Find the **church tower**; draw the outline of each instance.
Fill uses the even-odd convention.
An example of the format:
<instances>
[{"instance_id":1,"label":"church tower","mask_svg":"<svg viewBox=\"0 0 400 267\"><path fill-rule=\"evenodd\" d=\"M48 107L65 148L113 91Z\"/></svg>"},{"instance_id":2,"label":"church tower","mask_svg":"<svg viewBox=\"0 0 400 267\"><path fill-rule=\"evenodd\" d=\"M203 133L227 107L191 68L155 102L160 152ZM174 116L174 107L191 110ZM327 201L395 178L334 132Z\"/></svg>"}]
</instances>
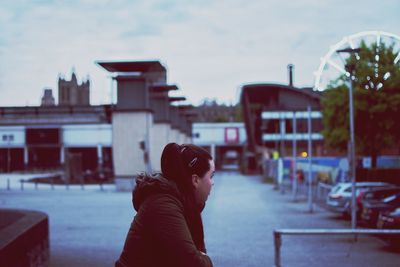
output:
<instances>
[{"instance_id":1,"label":"church tower","mask_svg":"<svg viewBox=\"0 0 400 267\"><path fill-rule=\"evenodd\" d=\"M59 77L58 84L58 105L63 106L86 106L90 105L90 83L89 79L88 79L80 84L78 84L77 78L74 70L73 70L70 81L63 78Z\"/></svg>"}]
</instances>

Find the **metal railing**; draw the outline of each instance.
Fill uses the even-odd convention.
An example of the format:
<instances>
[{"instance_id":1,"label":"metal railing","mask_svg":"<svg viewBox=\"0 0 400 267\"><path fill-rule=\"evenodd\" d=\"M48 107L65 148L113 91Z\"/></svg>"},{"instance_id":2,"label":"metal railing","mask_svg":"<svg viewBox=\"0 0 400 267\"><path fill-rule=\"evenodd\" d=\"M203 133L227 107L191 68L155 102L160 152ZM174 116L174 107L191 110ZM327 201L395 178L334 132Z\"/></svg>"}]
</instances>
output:
<instances>
[{"instance_id":1,"label":"metal railing","mask_svg":"<svg viewBox=\"0 0 400 267\"><path fill-rule=\"evenodd\" d=\"M276 229L273 233L274 237L275 259L275 267L281 267L281 259L280 255L282 243L282 235L354 235L356 240L357 235L400 235L400 230L389 230L367 229L308 229Z\"/></svg>"},{"instance_id":2,"label":"metal railing","mask_svg":"<svg viewBox=\"0 0 400 267\"><path fill-rule=\"evenodd\" d=\"M319 205L321 206L325 206L327 197L330 191L333 186L325 183L320 182L316 185L312 185L312 198L314 203ZM297 200L303 200L308 198L308 188L309 186L307 182L303 182L298 184L295 198ZM292 191L292 185L293 187L292 181L286 180L280 185L280 192L283 193L291 193Z\"/></svg>"},{"instance_id":3,"label":"metal railing","mask_svg":"<svg viewBox=\"0 0 400 267\"><path fill-rule=\"evenodd\" d=\"M19 187L20 191L24 191L25 190L27 186L25 186L30 184L29 189L39 190L39 187L44 188L51 188L51 190L55 190L56 186L58 188L65 188L65 190L69 190L72 186L76 187L80 187L81 190L85 190L85 187L93 187L98 186L100 190L101 191L105 191L105 187L108 187L109 184L101 182L88 184L82 183L82 182L78 184L72 184L68 183L60 184L55 183L53 179L52 180L51 178L49 183L41 183L37 181L32 181L28 179L19 179L18 181L11 182L9 178L7 178L6 181L6 190L9 191L15 188ZM19 186L17 186L17 182L19 183Z\"/></svg>"},{"instance_id":4,"label":"metal railing","mask_svg":"<svg viewBox=\"0 0 400 267\"><path fill-rule=\"evenodd\" d=\"M326 200L328 195L330 191L333 186L328 184L323 183L319 182L316 189L315 200L315 202L321 206L323 206L326 204Z\"/></svg>"}]
</instances>

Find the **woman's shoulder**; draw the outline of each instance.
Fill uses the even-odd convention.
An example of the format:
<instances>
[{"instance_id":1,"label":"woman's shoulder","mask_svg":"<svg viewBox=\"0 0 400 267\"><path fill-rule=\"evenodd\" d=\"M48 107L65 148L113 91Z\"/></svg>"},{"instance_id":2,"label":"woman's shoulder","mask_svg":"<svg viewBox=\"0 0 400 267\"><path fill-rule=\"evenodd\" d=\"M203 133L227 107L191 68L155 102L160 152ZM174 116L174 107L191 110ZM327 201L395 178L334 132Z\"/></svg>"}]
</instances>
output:
<instances>
[{"instance_id":1,"label":"woman's shoulder","mask_svg":"<svg viewBox=\"0 0 400 267\"><path fill-rule=\"evenodd\" d=\"M144 174L146 175L141 175L136 178L136 186L133 192L132 200L133 202L134 208L138 211L143 203L146 202L151 203L156 200L160 198L169 198L181 200L182 197L175 183L166 179L160 175L148 175Z\"/></svg>"},{"instance_id":2,"label":"woman's shoulder","mask_svg":"<svg viewBox=\"0 0 400 267\"><path fill-rule=\"evenodd\" d=\"M148 198L144 201L135 217L135 221L140 221L148 229L152 229L155 227L159 227L159 224L168 225L172 222L172 223L176 223L179 221L184 220L184 207L182 203L178 198L173 195L164 193L158 193L148 197Z\"/></svg>"},{"instance_id":3,"label":"woman's shoulder","mask_svg":"<svg viewBox=\"0 0 400 267\"><path fill-rule=\"evenodd\" d=\"M183 210L183 204L181 200L181 198L174 194L172 194L168 192L160 192L148 197L148 198L143 204L144 208L149 209L165 210L168 209L178 209Z\"/></svg>"}]
</instances>

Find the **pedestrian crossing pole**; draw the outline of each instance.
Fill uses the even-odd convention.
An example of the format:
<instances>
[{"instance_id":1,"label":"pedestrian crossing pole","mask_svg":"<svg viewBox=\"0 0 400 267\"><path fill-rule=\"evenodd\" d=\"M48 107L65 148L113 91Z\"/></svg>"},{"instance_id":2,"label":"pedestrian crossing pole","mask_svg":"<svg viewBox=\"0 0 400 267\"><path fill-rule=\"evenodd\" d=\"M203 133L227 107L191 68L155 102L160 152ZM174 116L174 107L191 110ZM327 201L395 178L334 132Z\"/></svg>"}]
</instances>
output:
<instances>
[{"instance_id":1,"label":"pedestrian crossing pole","mask_svg":"<svg viewBox=\"0 0 400 267\"><path fill-rule=\"evenodd\" d=\"M292 192L293 196L293 200L296 201L297 199L298 184L297 169L297 139L297 130L296 113L294 110L293 115L292 124L294 125L292 126L293 132L292 147L293 157L293 178L292 182L293 182Z\"/></svg>"},{"instance_id":2,"label":"pedestrian crossing pole","mask_svg":"<svg viewBox=\"0 0 400 267\"><path fill-rule=\"evenodd\" d=\"M312 189L312 184L313 180L312 173L312 132L311 113L311 108L310 104L307 108L308 114L308 118L307 122L308 126L308 163L309 167L308 178L308 200L309 212L312 213L313 211Z\"/></svg>"}]
</instances>

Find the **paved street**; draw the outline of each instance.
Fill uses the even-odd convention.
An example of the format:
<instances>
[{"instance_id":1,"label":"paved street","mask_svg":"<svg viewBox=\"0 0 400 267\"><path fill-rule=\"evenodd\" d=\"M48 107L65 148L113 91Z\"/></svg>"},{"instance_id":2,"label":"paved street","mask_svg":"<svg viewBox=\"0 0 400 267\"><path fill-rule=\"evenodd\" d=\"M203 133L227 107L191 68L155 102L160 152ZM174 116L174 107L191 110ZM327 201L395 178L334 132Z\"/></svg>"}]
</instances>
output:
<instances>
[{"instance_id":1,"label":"paved street","mask_svg":"<svg viewBox=\"0 0 400 267\"><path fill-rule=\"evenodd\" d=\"M222 173L215 179L215 187L204 214L207 241L209 252L213 259L216 266L274 266L274 246L272 233L274 229L283 228L350 228L350 222L343 220L338 216L315 206L313 215L308 212L307 202L293 203L291 194L283 195L279 192L273 190L271 185L262 183L261 178L257 176L243 176L236 173ZM352 238L344 236L283 236L283 243L281 251L282 266L322 266L326 267L349 266L400 266L400 253L392 252L384 242L374 237L360 236L357 243L351 242Z\"/></svg>"},{"instance_id":2,"label":"paved street","mask_svg":"<svg viewBox=\"0 0 400 267\"><path fill-rule=\"evenodd\" d=\"M274 251L272 231L276 228L348 228L351 222L343 220L331 213L316 207L313 214L307 213L307 203L293 203L290 194L283 195L279 192L273 190L271 185L263 183L259 176L243 176L235 172L219 172L215 177L215 184L204 213L205 234L208 253L212 258L215 266L225 267L244 266L274 266ZM78 186L67 191L64 187L55 186L54 190L40 185L38 190L27 186L23 192L17 187L13 187L7 192L4 174L0 178L0 207L40 210L50 215L50 226L51 266L112 266L115 259L119 254L124 242L126 232L134 215L131 203L131 193L117 193L111 185L101 192L98 186L88 186L82 191ZM357 243L351 242L352 238L344 236L337 237L329 236L284 236L282 248L282 266L322 266L326 267L349 266L400 266L400 253L390 250L385 243L374 237L360 236Z\"/></svg>"}]
</instances>

